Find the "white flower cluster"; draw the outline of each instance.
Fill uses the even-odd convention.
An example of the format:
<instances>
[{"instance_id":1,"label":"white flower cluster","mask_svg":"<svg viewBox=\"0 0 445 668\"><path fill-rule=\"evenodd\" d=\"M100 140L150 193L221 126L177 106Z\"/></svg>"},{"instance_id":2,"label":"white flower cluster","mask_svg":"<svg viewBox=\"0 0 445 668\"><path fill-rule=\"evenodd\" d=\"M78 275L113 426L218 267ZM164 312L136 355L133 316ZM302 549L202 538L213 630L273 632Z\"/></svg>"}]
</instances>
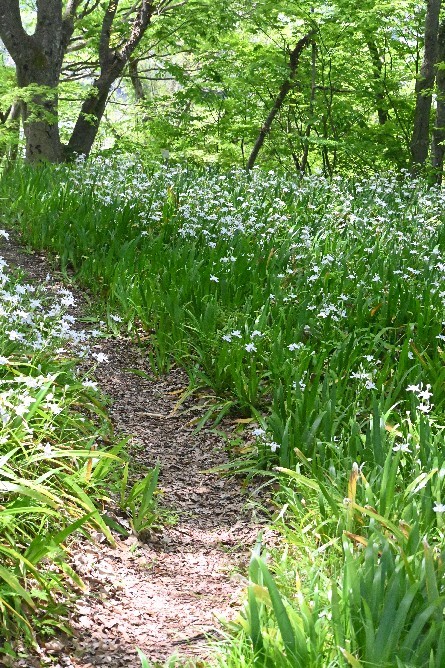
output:
<instances>
[{"instance_id":1,"label":"white flower cluster","mask_svg":"<svg viewBox=\"0 0 445 668\"><path fill-rule=\"evenodd\" d=\"M274 453L280 448L280 444L274 441L269 440L267 436L266 431L262 428L255 428L252 432L253 436L261 440L263 444L270 448L271 452Z\"/></svg>"},{"instance_id":2,"label":"white flower cluster","mask_svg":"<svg viewBox=\"0 0 445 668\"><path fill-rule=\"evenodd\" d=\"M106 361L106 356L99 352L93 352L89 343L90 337L87 332L76 327L75 317L66 311L76 304L74 296L70 291L63 288L55 289L52 284L51 277L47 276L46 283L37 290L35 286L19 281L16 276L8 271L7 263L0 257L0 439L4 440L7 427L14 423L18 416L27 430L26 417L33 412L34 403L39 400L39 408L55 416L63 410L56 398L57 374L46 374L41 372L41 367L35 367L30 361L41 355L61 355L68 349L80 357L90 356L98 362ZM97 386L93 381L86 379L83 384L86 389L96 390ZM0 236L7 238L7 233L0 230ZM24 367L29 369L28 376L23 373Z\"/></svg>"},{"instance_id":3,"label":"white flower cluster","mask_svg":"<svg viewBox=\"0 0 445 668\"><path fill-rule=\"evenodd\" d=\"M416 396L420 403L417 405L417 410L425 414L429 413L433 409L434 404L430 402L430 398L433 396L431 392L431 385L427 384L425 387L423 383L419 383L418 385L410 385L406 388L408 392L413 392Z\"/></svg>"}]
</instances>

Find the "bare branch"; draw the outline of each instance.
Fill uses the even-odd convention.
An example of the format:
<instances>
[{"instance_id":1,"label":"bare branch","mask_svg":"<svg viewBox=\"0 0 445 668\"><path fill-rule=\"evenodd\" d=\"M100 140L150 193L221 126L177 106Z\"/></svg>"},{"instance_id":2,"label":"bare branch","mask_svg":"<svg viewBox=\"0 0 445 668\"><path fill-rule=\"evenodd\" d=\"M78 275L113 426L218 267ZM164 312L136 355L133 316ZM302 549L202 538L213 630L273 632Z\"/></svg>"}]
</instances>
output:
<instances>
[{"instance_id":1,"label":"bare branch","mask_svg":"<svg viewBox=\"0 0 445 668\"><path fill-rule=\"evenodd\" d=\"M76 37L76 39L72 40L71 41L66 50L66 54L71 53L87 47L91 42L91 40L87 40L82 37Z\"/></svg>"},{"instance_id":2,"label":"bare branch","mask_svg":"<svg viewBox=\"0 0 445 668\"><path fill-rule=\"evenodd\" d=\"M94 0L92 3L91 0L87 0L85 7L79 15L79 19L83 19L85 17L89 15L99 6L100 2L100 0Z\"/></svg>"},{"instance_id":3,"label":"bare branch","mask_svg":"<svg viewBox=\"0 0 445 668\"><path fill-rule=\"evenodd\" d=\"M156 7L156 12L158 15L167 13L168 12L172 11L179 7L181 7L187 4L189 0L184 0L175 4L171 4L171 0L167 0Z\"/></svg>"},{"instance_id":4,"label":"bare branch","mask_svg":"<svg viewBox=\"0 0 445 668\"><path fill-rule=\"evenodd\" d=\"M63 20L64 20L70 17L74 17L79 5L80 5L81 0L68 0L67 5L63 14Z\"/></svg>"},{"instance_id":5,"label":"bare branch","mask_svg":"<svg viewBox=\"0 0 445 668\"><path fill-rule=\"evenodd\" d=\"M273 121L280 110L288 93L294 84L300 57L303 51L312 41L316 30L312 30L299 40L294 49L290 52L289 61L289 75L282 84L271 109L264 123L259 132L257 139L247 162L246 169L251 170L254 166L258 154L263 145L267 135L270 131Z\"/></svg>"}]
</instances>

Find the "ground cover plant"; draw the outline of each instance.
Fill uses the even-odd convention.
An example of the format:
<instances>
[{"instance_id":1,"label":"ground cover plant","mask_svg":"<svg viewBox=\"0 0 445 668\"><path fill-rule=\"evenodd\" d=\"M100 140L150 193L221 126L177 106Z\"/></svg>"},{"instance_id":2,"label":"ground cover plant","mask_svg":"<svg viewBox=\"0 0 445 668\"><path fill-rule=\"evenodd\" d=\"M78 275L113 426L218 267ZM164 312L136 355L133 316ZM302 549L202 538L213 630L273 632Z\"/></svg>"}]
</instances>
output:
<instances>
[{"instance_id":1,"label":"ground cover plant","mask_svg":"<svg viewBox=\"0 0 445 668\"><path fill-rule=\"evenodd\" d=\"M124 444L116 442L93 380L78 367L79 357L101 357L92 347L94 340L75 324L75 319L70 311L75 299L70 291L55 285L50 275L38 289L0 259L0 596L0 653L16 657L12 642L18 636L33 643L37 632L40 637L65 629L66 605L74 591L82 589L84 585L67 561L66 549L71 535L81 530L87 536L92 528L100 529L113 542L111 532L101 517L102 503L106 498L105 480L111 468L121 461L118 456ZM2 245L7 244L8 233L2 231Z\"/></svg>"},{"instance_id":2,"label":"ground cover plant","mask_svg":"<svg viewBox=\"0 0 445 668\"><path fill-rule=\"evenodd\" d=\"M209 396L205 418L217 425L229 411L248 421L240 469L273 471L282 484L277 499L276 527L282 531L284 550L265 555L260 545L251 565L247 606L221 652L221 666L442 666L445 657L443 566L443 515L445 508L443 445L445 385L444 193L406 175L332 180L317 176L294 180L273 172L231 173L164 165L145 166L136 160L100 158L90 163L33 169L13 166L3 178L1 197L12 191L17 195L7 217L33 246L49 248L60 256L62 267L72 266L80 281L95 286L106 307L143 335L154 373L166 369L174 358L188 370L191 390L204 387Z\"/></svg>"}]
</instances>

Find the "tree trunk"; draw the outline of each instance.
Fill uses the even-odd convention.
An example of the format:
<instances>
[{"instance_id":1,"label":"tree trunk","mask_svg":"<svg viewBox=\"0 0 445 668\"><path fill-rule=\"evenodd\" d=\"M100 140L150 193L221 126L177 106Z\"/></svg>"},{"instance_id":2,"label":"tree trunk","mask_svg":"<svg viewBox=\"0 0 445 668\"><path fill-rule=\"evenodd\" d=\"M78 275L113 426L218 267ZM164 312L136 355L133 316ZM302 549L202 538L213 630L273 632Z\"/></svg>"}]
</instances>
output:
<instances>
[{"instance_id":1,"label":"tree trunk","mask_svg":"<svg viewBox=\"0 0 445 668\"><path fill-rule=\"evenodd\" d=\"M384 81L382 76L383 70L383 64L375 41L367 35L366 38L366 42L371 58L373 69L373 74L375 102L380 126L384 125L389 119L388 111L385 104L385 94Z\"/></svg>"},{"instance_id":2,"label":"tree trunk","mask_svg":"<svg viewBox=\"0 0 445 668\"><path fill-rule=\"evenodd\" d=\"M313 120L314 108L316 89L316 67L317 45L313 40L312 44L311 59L311 92L308 113L309 111L309 121L306 128L305 135L306 139L304 146L303 154L301 164L301 173L305 174L308 166L309 148L309 140L312 128Z\"/></svg>"},{"instance_id":3,"label":"tree trunk","mask_svg":"<svg viewBox=\"0 0 445 668\"><path fill-rule=\"evenodd\" d=\"M103 19L99 43L100 76L94 81L92 92L85 100L83 104L72 134L64 154L66 159L71 160L77 155L89 156L98 131L112 85L122 74L151 21L154 10L154 6L150 0L142 0L133 23L133 29L127 42L119 49L115 49L110 46L113 23L115 19L119 0L109 0ZM167 0L165 7L171 3Z\"/></svg>"},{"instance_id":4,"label":"tree trunk","mask_svg":"<svg viewBox=\"0 0 445 668\"><path fill-rule=\"evenodd\" d=\"M93 145L96 138L100 123L102 119L112 84L115 79L110 80L95 80L93 87L94 95L90 94L83 103L70 139L65 150L65 158L70 160L79 155L89 156Z\"/></svg>"},{"instance_id":5,"label":"tree trunk","mask_svg":"<svg viewBox=\"0 0 445 668\"><path fill-rule=\"evenodd\" d=\"M37 19L34 34L30 35L25 31L22 24L19 0L0 0L0 37L16 65L17 82L19 87L26 147L26 159L31 162L47 161L56 162L60 160L62 155L58 124L58 88L62 63L68 43L73 31L73 20L68 8L74 11L80 0L70 0L65 16L62 16L62 0L40 0L37 4Z\"/></svg>"},{"instance_id":6,"label":"tree trunk","mask_svg":"<svg viewBox=\"0 0 445 668\"><path fill-rule=\"evenodd\" d=\"M16 159L18 152L20 128L21 106L20 101L16 100L5 114L1 114L1 120L4 135L2 139L2 146L0 150L0 154L2 158L6 156L8 162L12 162Z\"/></svg>"},{"instance_id":7,"label":"tree trunk","mask_svg":"<svg viewBox=\"0 0 445 668\"><path fill-rule=\"evenodd\" d=\"M434 179L439 186L442 182L445 150L445 56L445 21L443 21L440 26L438 34L438 44L436 80L437 98L437 103L435 123L433 132L431 151L431 157Z\"/></svg>"},{"instance_id":8,"label":"tree trunk","mask_svg":"<svg viewBox=\"0 0 445 668\"><path fill-rule=\"evenodd\" d=\"M57 65L54 69L50 63L45 68L37 67L32 62L28 61L17 67L17 81L22 90L22 116L26 147L25 151L26 159L30 162L38 162L42 161L59 162L62 156L62 150L59 133L58 118L58 97L57 88L60 69Z\"/></svg>"},{"instance_id":9,"label":"tree trunk","mask_svg":"<svg viewBox=\"0 0 445 668\"><path fill-rule=\"evenodd\" d=\"M428 156L430 119L432 100L432 92L435 74L435 66L437 59L439 16L441 4L441 0L427 0L427 8L425 22L424 45L424 57L419 76L415 85L416 101L413 132L411 143L412 172L416 173L425 163Z\"/></svg>"},{"instance_id":10,"label":"tree trunk","mask_svg":"<svg viewBox=\"0 0 445 668\"><path fill-rule=\"evenodd\" d=\"M137 102L146 98L145 93L141 79L139 74L138 65L138 59L130 60L129 67L129 74L130 78L133 88L135 96Z\"/></svg>"},{"instance_id":11,"label":"tree trunk","mask_svg":"<svg viewBox=\"0 0 445 668\"><path fill-rule=\"evenodd\" d=\"M253 169L257 156L263 145L266 137L270 131L273 121L280 110L288 93L291 89L295 79L300 56L305 47L310 43L315 31L311 31L300 40L290 55L289 66L289 76L283 83L271 110L259 132L257 139L247 162L246 169L249 170Z\"/></svg>"}]
</instances>

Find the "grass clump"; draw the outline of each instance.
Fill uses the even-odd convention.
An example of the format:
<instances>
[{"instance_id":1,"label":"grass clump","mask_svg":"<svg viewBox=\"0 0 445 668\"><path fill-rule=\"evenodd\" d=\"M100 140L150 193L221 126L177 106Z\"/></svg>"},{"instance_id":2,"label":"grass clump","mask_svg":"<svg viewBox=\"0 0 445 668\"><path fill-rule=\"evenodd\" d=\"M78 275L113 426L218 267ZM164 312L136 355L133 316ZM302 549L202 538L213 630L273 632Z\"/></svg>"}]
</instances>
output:
<instances>
[{"instance_id":1,"label":"grass clump","mask_svg":"<svg viewBox=\"0 0 445 668\"><path fill-rule=\"evenodd\" d=\"M282 486L277 501L280 507L273 527L281 532L283 549L257 551L252 560L246 608L231 628L232 635L219 654L220 666L250 665L242 662L249 656L253 666L354 666L390 667L395 666L442 666L445 656L444 530L442 500L444 495L443 430L420 413L415 425L406 420L397 435L384 429L384 423L370 426L371 437L376 427L386 453L385 465L379 466L371 458L359 468L355 462L348 474L316 467L299 452L299 464L294 469L280 469Z\"/></svg>"}]
</instances>

